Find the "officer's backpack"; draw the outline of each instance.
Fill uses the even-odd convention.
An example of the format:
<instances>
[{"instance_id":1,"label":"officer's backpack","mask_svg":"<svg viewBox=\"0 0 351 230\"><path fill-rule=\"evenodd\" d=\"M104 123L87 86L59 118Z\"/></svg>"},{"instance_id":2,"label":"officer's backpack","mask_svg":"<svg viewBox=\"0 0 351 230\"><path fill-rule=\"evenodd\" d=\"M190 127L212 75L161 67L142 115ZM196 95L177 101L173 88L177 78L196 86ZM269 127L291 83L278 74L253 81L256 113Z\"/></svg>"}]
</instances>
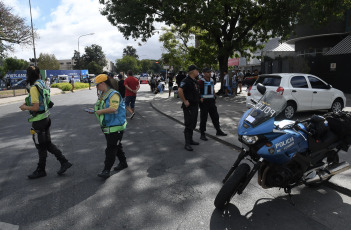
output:
<instances>
[{"instance_id":1,"label":"officer's backpack","mask_svg":"<svg viewBox=\"0 0 351 230\"><path fill-rule=\"evenodd\" d=\"M50 89L46 88L46 86L41 84L42 83L35 83L35 85L36 87L43 99L44 105L47 108L52 108L54 104L51 100L50 97Z\"/></svg>"}]
</instances>

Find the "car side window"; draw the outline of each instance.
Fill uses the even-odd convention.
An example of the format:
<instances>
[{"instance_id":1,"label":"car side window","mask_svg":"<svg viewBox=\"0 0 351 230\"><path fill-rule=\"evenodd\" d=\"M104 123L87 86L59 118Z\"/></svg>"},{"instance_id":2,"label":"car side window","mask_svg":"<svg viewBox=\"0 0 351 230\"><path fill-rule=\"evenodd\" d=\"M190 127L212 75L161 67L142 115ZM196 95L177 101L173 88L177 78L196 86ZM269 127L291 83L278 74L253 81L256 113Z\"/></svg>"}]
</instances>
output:
<instances>
[{"instance_id":1,"label":"car side window","mask_svg":"<svg viewBox=\"0 0 351 230\"><path fill-rule=\"evenodd\" d=\"M281 81L281 77L259 77L255 84L256 86L259 83L263 84L265 86L280 86Z\"/></svg>"},{"instance_id":2,"label":"car side window","mask_svg":"<svg viewBox=\"0 0 351 230\"><path fill-rule=\"evenodd\" d=\"M317 89L329 89L328 85L323 82L317 78L312 76L308 76L308 78L312 87L312 88Z\"/></svg>"},{"instance_id":3,"label":"car side window","mask_svg":"<svg viewBox=\"0 0 351 230\"><path fill-rule=\"evenodd\" d=\"M308 84L304 76L295 76L293 77L292 77L290 82L293 88L308 88Z\"/></svg>"}]
</instances>

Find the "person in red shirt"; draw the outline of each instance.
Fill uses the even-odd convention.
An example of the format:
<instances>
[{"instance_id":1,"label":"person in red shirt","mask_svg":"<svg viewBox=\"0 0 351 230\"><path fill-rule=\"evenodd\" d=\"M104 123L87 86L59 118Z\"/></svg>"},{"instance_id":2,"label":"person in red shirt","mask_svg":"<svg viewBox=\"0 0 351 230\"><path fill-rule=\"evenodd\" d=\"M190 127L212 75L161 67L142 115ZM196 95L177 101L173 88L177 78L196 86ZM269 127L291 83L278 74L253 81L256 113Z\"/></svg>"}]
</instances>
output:
<instances>
[{"instance_id":1,"label":"person in red shirt","mask_svg":"<svg viewBox=\"0 0 351 230\"><path fill-rule=\"evenodd\" d=\"M139 80L133 76L133 74L131 70L128 70L127 75L129 76L124 80L125 92L125 104L126 108L131 114L130 119L134 119L133 118L135 114L135 103L137 92L138 91L140 87L139 82Z\"/></svg>"}]
</instances>

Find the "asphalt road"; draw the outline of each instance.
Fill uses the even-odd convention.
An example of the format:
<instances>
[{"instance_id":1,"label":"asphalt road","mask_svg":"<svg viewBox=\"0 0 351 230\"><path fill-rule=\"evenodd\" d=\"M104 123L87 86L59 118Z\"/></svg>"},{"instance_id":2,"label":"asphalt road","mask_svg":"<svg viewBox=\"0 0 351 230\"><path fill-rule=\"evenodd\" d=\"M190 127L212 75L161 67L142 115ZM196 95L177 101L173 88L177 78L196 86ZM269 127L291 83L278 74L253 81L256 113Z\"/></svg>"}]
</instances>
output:
<instances>
[{"instance_id":1,"label":"asphalt road","mask_svg":"<svg viewBox=\"0 0 351 230\"><path fill-rule=\"evenodd\" d=\"M105 181L96 176L103 168L105 141L94 115L87 114L84 109L90 107L96 100L96 90L83 90L51 97L55 104L51 112L52 125L51 132L53 141L74 165L62 177L55 174L60 165L52 155L48 156L47 170L48 176L35 180L29 180L26 175L35 169L37 161L37 153L29 133L30 125L27 121L27 113L18 110L20 103L0 106L0 208L0 229L147 229L319 229L348 229L351 224L349 216L351 209L351 198L327 187L315 189L302 186L293 190L293 205L283 191L276 189L265 190L258 186L254 178L242 195L234 197L226 212L222 213L214 208L213 201L221 186L221 181L237 155L236 151L212 139L195 147L195 151L189 153L183 149L184 141L182 125L156 112L149 104L153 97L146 85L143 85L137 99L135 118L129 121L122 143L127 156L129 168L113 175Z\"/></svg>"}]
</instances>

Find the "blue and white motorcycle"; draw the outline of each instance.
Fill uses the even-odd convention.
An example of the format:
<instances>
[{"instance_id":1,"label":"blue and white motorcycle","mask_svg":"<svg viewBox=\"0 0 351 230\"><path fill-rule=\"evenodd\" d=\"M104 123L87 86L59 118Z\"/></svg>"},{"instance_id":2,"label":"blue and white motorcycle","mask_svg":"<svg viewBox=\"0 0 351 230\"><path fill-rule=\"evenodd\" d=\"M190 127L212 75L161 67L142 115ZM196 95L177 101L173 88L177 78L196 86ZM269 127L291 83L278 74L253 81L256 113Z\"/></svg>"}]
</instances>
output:
<instances>
[{"instance_id":1,"label":"blue and white motorcycle","mask_svg":"<svg viewBox=\"0 0 351 230\"><path fill-rule=\"evenodd\" d=\"M239 141L242 142L242 148L240 154L227 174L223 181L224 184L217 195L214 202L217 209L224 209L234 195L242 193L254 175L258 172L258 184L263 188L270 188L274 187L281 188L290 195L291 189L302 184L309 185L318 185L328 180L334 175L349 169L350 165L346 162L339 162L338 152L341 150L347 151L350 145L345 139L341 139L329 129L327 121L321 116L314 115L309 119L302 121L293 121L289 120L275 121L275 119L285 108L287 102L279 92L271 91L266 92L266 88L262 85L258 84L257 89L263 95L258 102L252 101L255 106L244 113L238 125L238 131ZM251 168L248 163L241 163L245 159L252 163Z\"/></svg>"}]
</instances>

